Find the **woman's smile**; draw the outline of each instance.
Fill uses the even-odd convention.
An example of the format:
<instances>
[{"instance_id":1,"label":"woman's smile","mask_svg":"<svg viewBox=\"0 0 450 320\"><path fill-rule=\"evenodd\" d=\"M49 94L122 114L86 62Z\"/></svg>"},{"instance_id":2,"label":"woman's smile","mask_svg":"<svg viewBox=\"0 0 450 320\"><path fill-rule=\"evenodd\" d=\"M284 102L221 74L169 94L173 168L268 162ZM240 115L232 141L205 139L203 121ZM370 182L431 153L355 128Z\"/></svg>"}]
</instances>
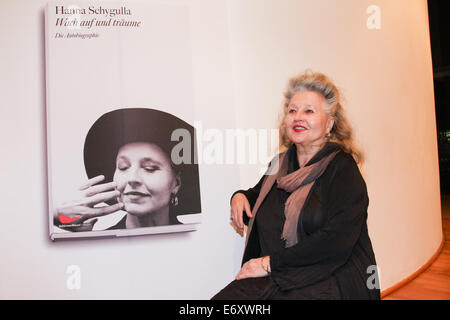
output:
<instances>
[{"instance_id":1,"label":"woman's smile","mask_svg":"<svg viewBox=\"0 0 450 320\"><path fill-rule=\"evenodd\" d=\"M305 126L299 125L294 125L293 128L294 131L298 133L304 132L304 131L308 130Z\"/></svg>"},{"instance_id":2,"label":"woman's smile","mask_svg":"<svg viewBox=\"0 0 450 320\"><path fill-rule=\"evenodd\" d=\"M134 201L139 200L146 197L150 197L152 196L148 193L136 191L128 191L123 193L123 197L131 201Z\"/></svg>"}]
</instances>

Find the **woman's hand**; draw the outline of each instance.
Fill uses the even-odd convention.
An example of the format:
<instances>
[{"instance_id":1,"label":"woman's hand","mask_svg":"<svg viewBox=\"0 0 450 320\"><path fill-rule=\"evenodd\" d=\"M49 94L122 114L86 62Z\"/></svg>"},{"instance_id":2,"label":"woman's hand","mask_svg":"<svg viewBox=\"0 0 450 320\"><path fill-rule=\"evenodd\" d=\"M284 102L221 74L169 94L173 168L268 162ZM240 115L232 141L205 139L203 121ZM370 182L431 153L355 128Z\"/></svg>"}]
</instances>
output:
<instances>
[{"instance_id":1,"label":"woman's hand","mask_svg":"<svg viewBox=\"0 0 450 320\"><path fill-rule=\"evenodd\" d=\"M251 208L248 200L245 195L241 193L236 193L233 197L231 201L230 218L233 225L237 230L242 231L244 230L243 214L244 210L249 218L252 218Z\"/></svg>"},{"instance_id":2,"label":"woman's hand","mask_svg":"<svg viewBox=\"0 0 450 320\"><path fill-rule=\"evenodd\" d=\"M246 262L242 267L240 271L236 277L236 280L240 280L242 279L249 278L264 277L270 275L270 256L264 256L264 257L252 259Z\"/></svg>"},{"instance_id":3,"label":"woman's hand","mask_svg":"<svg viewBox=\"0 0 450 320\"><path fill-rule=\"evenodd\" d=\"M54 219L57 223L58 227L74 232L87 231L92 231L94 224L98 221L95 218L113 213L123 208L123 204L119 202L119 203L112 205L108 205L100 207L94 207L98 204L118 198L120 192L114 189L117 187L115 182L106 183L97 185L97 184L105 179L104 175L100 175L88 180L86 184L78 189L82 192L81 199L68 203L66 203L56 208L54 214Z\"/></svg>"}]
</instances>

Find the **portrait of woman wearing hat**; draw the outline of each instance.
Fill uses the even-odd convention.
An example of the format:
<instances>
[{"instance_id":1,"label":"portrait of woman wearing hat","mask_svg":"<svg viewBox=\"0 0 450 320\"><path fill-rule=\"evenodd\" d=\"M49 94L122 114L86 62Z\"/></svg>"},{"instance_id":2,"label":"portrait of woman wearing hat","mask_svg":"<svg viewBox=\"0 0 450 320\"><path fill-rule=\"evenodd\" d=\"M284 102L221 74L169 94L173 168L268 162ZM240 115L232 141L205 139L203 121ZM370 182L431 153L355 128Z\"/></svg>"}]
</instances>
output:
<instances>
[{"instance_id":1,"label":"portrait of woman wearing hat","mask_svg":"<svg viewBox=\"0 0 450 320\"><path fill-rule=\"evenodd\" d=\"M177 215L201 213L198 166L195 162L195 132L193 127L186 122L168 113L153 109L141 108L116 109L103 115L92 125L86 137L84 147L84 162L88 181L79 189L83 192L81 199L58 206L53 213L54 225L71 232L91 231L100 217L122 210L127 212L120 221L107 229L127 229L180 224ZM188 141L182 141L183 145L181 155L174 151L174 147L181 142L173 134L178 129Z\"/></svg>"}]
</instances>

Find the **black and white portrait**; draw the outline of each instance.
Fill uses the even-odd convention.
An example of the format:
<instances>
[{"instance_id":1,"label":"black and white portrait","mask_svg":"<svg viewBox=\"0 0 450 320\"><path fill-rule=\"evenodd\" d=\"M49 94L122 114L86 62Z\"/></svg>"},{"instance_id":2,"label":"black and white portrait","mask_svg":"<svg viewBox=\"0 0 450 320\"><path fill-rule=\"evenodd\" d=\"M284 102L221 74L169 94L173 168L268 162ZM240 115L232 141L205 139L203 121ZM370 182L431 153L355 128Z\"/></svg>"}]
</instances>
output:
<instances>
[{"instance_id":1,"label":"black and white portrait","mask_svg":"<svg viewBox=\"0 0 450 320\"><path fill-rule=\"evenodd\" d=\"M126 108L114 110L102 115L91 127L87 133L84 144L83 157L87 180L80 188L80 199L72 199L55 207L53 211L54 225L65 232L81 232L92 231L99 220L109 215L123 212L121 219L103 230L133 229L183 224L178 217L187 214L196 214L201 212L198 164L196 162L196 147L195 130L190 124L169 113L153 109L143 108Z\"/></svg>"}]
</instances>

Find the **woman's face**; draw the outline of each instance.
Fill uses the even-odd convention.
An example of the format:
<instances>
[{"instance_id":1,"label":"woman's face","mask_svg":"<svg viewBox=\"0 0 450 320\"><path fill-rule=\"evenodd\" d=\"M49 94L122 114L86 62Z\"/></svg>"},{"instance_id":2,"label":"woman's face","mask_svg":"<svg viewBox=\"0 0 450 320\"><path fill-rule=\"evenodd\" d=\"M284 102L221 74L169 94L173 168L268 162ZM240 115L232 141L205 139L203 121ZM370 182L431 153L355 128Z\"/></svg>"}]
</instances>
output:
<instances>
[{"instance_id":1,"label":"woman's face","mask_svg":"<svg viewBox=\"0 0 450 320\"><path fill-rule=\"evenodd\" d=\"M119 199L124 205L124 210L133 215L143 215L157 211L168 206L172 194L176 194L180 186L180 179L173 173L170 160L162 149L154 144L143 142L137 142L124 145L119 149L116 160L116 168L113 179L117 184L117 190L121 193Z\"/></svg>"},{"instance_id":2,"label":"woman's face","mask_svg":"<svg viewBox=\"0 0 450 320\"><path fill-rule=\"evenodd\" d=\"M325 134L330 132L334 122L333 118L326 113L323 107L326 102L324 98L318 93L311 91L306 91L304 92L298 92L291 98L284 121L287 136L294 144L306 147L320 145L326 142Z\"/></svg>"}]
</instances>

